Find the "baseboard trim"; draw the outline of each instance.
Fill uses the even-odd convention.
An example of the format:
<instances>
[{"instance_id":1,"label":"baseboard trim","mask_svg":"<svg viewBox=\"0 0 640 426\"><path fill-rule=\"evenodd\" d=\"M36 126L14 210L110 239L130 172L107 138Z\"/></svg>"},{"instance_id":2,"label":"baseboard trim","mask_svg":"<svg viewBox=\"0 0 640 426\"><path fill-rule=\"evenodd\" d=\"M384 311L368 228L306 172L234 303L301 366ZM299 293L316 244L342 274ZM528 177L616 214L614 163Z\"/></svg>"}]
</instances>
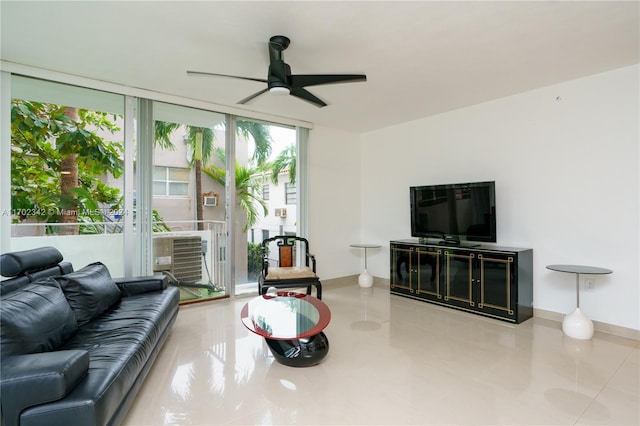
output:
<instances>
[{"instance_id":1,"label":"baseboard trim","mask_svg":"<svg viewBox=\"0 0 640 426\"><path fill-rule=\"evenodd\" d=\"M350 275L352 276L347 276L330 279L321 279L323 287L330 287L334 288L345 287L354 285L358 285L358 275Z\"/></svg>"},{"instance_id":2,"label":"baseboard trim","mask_svg":"<svg viewBox=\"0 0 640 426\"><path fill-rule=\"evenodd\" d=\"M336 288L341 287L345 287L354 285L358 286L358 274L353 275L329 279L321 279L323 287L331 287ZM389 289L390 285L390 280L378 277L374 277L374 287L385 288Z\"/></svg>"},{"instance_id":3,"label":"baseboard trim","mask_svg":"<svg viewBox=\"0 0 640 426\"><path fill-rule=\"evenodd\" d=\"M593 321L594 326L594 330L604 333L611 334L616 336L640 341L640 330L637 330L625 327L619 326L597 321ZM545 319L560 323L563 321L565 314L541 309L534 308L534 317Z\"/></svg>"},{"instance_id":4,"label":"baseboard trim","mask_svg":"<svg viewBox=\"0 0 640 426\"><path fill-rule=\"evenodd\" d=\"M600 332L634 340L640 341L640 330L614 325L597 321L593 321L595 330ZM358 285L358 274L326 280L322 280L323 286L328 286L333 288ZM564 318L564 314L552 311L534 308L533 311L533 316L539 318L553 321L561 324ZM390 280L378 277L374 277L374 287L390 288Z\"/></svg>"}]
</instances>

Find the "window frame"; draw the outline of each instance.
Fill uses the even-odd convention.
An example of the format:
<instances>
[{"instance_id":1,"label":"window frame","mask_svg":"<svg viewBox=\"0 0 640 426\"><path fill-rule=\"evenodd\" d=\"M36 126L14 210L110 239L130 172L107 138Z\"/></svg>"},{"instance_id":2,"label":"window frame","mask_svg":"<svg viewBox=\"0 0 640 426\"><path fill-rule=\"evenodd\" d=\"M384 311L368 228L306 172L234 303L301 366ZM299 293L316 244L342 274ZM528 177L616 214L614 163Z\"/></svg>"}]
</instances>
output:
<instances>
[{"instance_id":1,"label":"window frame","mask_svg":"<svg viewBox=\"0 0 640 426\"><path fill-rule=\"evenodd\" d=\"M190 197L190 176L191 170L188 168L169 166L160 166L154 165L153 168L154 172L152 185L153 187L153 196L156 197L181 198L186 198ZM186 171L188 176L186 181L171 179L171 170L175 170ZM186 194L171 194L171 184L186 184ZM164 182L164 193L160 194L156 193L156 183L159 183ZM160 169L164 169L165 180L156 179L156 171Z\"/></svg>"},{"instance_id":2,"label":"window frame","mask_svg":"<svg viewBox=\"0 0 640 426\"><path fill-rule=\"evenodd\" d=\"M295 183L285 182L284 188L285 192L285 204L288 205L293 205L297 204L297 184Z\"/></svg>"}]
</instances>

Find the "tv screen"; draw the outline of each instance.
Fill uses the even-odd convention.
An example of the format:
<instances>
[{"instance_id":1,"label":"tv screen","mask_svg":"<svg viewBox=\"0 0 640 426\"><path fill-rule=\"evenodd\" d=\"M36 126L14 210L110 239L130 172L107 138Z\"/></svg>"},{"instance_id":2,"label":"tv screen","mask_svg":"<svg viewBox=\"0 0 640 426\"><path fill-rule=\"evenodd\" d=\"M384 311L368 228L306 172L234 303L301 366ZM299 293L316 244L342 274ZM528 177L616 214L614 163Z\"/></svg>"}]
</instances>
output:
<instances>
[{"instance_id":1,"label":"tv screen","mask_svg":"<svg viewBox=\"0 0 640 426\"><path fill-rule=\"evenodd\" d=\"M495 182L483 182L420 186L410 187L411 213L411 233L413 237L426 238L431 237L440 238L442 243L458 244L462 241L497 242L496 228Z\"/></svg>"}]
</instances>

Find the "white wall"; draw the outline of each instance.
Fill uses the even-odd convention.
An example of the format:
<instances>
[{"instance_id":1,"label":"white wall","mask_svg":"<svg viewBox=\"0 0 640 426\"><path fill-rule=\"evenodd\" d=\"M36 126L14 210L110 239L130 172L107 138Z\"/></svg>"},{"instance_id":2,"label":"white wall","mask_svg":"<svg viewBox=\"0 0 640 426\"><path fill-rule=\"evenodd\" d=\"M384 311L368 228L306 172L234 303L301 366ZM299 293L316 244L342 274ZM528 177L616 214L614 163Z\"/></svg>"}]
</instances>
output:
<instances>
[{"instance_id":1,"label":"white wall","mask_svg":"<svg viewBox=\"0 0 640 426\"><path fill-rule=\"evenodd\" d=\"M360 242L361 229L360 214L361 173L359 135L319 126L310 131L309 144L309 190L310 194L309 209L309 239L311 252L316 255L318 274L321 280L357 274L360 270L362 253L357 249L350 248L348 245Z\"/></svg>"},{"instance_id":2,"label":"white wall","mask_svg":"<svg viewBox=\"0 0 640 426\"><path fill-rule=\"evenodd\" d=\"M498 245L534 248L534 308L566 314L575 308L575 275L548 271L546 265L560 263L591 265L613 269L613 275L597 277L595 287L581 292L581 308L593 320L640 330L639 253L639 69L637 65L489 102L362 135L361 211L362 233L369 240L383 245L384 249L370 252L369 271L376 276L389 278L389 240L410 237L409 185L496 180ZM322 189L315 184L314 192Z\"/></svg>"}]
</instances>

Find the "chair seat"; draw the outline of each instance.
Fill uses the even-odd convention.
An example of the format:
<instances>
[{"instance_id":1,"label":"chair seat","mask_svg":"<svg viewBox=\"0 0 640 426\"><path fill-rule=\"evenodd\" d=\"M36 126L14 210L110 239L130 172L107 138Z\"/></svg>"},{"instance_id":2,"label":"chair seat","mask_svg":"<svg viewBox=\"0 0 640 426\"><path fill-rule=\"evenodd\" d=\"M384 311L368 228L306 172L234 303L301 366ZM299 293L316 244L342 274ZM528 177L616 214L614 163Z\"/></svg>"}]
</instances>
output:
<instances>
[{"instance_id":1,"label":"chair seat","mask_svg":"<svg viewBox=\"0 0 640 426\"><path fill-rule=\"evenodd\" d=\"M292 279L311 278L316 278L317 276L309 267L303 266L297 266L295 267L269 267L267 276L264 278L267 280Z\"/></svg>"}]
</instances>

